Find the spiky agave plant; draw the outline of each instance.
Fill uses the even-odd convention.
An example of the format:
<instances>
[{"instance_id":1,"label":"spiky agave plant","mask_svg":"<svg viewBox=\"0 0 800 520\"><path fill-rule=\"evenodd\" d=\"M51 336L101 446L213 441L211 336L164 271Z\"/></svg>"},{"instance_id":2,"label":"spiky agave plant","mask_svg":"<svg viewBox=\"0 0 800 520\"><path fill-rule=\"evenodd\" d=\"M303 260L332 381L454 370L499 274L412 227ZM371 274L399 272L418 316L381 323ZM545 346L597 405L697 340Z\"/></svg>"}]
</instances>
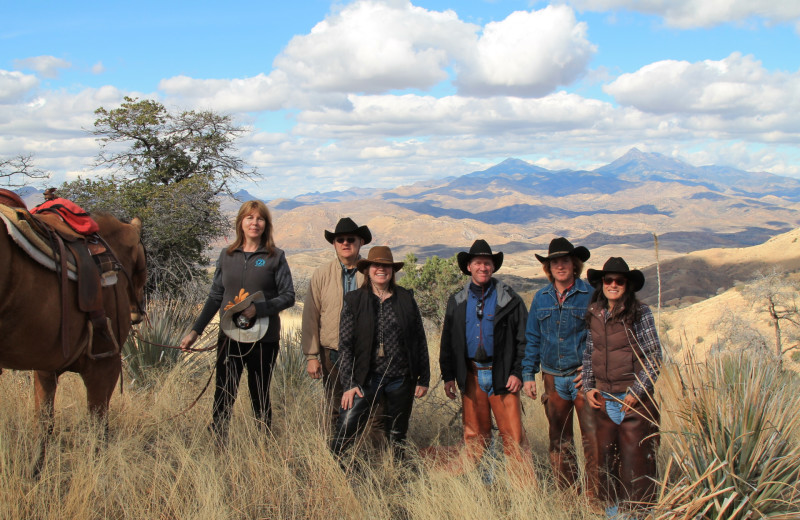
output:
<instances>
[{"instance_id":1,"label":"spiky agave plant","mask_svg":"<svg viewBox=\"0 0 800 520\"><path fill-rule=\"evenodd\" d=\"M703 364L689 358L685 365L668 367L662 377L663 415L671 414L676 431L662 432L662 438L670 456L655 515L656 519L713 519L740 520L759 518L800 518L800 443L797 436L800 431L800 386L796 374L785 372L761 355L745 354L713 356Z\"/></svg>"},{"instance_id":2,"label":"spiky agave plant","mask_svg":"<svg viewBox=\"0 0 800 520\"><path fill-rule=\"evenodd\" d=\"M183 336L187 333L193 322L196 309L176 297L167 295L156 299L151 299L148 304L148 319L134 328L134 332L128 338L122 349L124 365L132 384L139 386L146 386L155 381L157 376L175 365L180 356L180 350L160 347L155 344L178 346Z\"/></svg>"}]
</instances>

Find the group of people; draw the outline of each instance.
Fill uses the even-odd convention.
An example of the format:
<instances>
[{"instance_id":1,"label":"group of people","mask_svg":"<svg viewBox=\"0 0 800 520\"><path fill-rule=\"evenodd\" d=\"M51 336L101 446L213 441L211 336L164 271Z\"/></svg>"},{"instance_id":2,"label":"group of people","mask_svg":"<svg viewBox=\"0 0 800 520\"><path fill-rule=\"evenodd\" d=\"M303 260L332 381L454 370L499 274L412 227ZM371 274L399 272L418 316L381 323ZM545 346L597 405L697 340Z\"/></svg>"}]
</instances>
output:
<instances>
[{"instance_id":1,"label":"group of people","mask_svg":"<svg viewBox=\"0 0 800 520\"><path fill-rule=\"evenodd\" d=\"M651 310L635 297L644 284L644 276L620 258L611 257L600 270L588 269L586 282L580 277L591 252L561 237L551 241L547 256L536 255L550 283L534 295L529 310L515 290L493 276L503 265L503 252L494 252L486 241L478 240L456 256L459 268L468 278L463 287L448 299L441 339L439 365L447 398L461 397L464 447L467 460L479 461L490 440L493 416L508 460L530 460L528 441L522 422L521 392L534 400L539 394L534 376L541 371L544 388L541 397L549 424L549 459L557 484L564 488L583 489L587 497L599 503L613 504L620 500L630 508L651 501L655 488L659 417L653 390L662 354ZM412 292L395 283L404 262L395 262L390 247L373 245L364 259L359 250L373 240L369 229L343 217L325 236L336 256L313 273L303 309L301 341L308 375L323 382L331 450L337 457L352 445L371 415L380 414L379 422L394 453L402 459L414 399L426 396L430 383L430 363L421 314ZM188 350L217 312L221 313L211 431L224 439L242 372L246 367L253 410L262 428L270 427L269 383L279 347L280 312L296 303L292 279L284 252L275 246L270 212L260 200L243 203L236 219L236 240L219 255L209 296L201 313L180 346ZM585 464L581 480L573 443L573 408L578 414Z\"/></svg>"}]
</instances>

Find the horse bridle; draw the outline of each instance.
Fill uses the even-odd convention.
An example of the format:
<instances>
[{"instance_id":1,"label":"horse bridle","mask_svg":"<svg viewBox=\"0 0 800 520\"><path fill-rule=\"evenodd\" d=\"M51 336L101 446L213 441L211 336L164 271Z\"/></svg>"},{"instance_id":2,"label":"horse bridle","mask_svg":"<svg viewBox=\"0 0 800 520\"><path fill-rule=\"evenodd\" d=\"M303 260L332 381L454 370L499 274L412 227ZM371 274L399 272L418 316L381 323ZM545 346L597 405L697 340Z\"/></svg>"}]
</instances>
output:
<instances>
[{"instance_id":1,"label":"horse bridle","mask_svg":"<svg viewBox=\"0 0 800 520\"><path fill-rule=\"evenodd\" d=\"M97 236L114 258L115 265L124 275L128 283L129 291L135 291L133 280L131 275L119 259L118 255L116 253L106 240L98 234ZM143 301L139 301L134 292L132 295L136 306L136 311L143 319L147 317L147 313L143 305ZM144 256L145 267L147 264L147 253L145 245L140 236L137 246L141 246Z\"/></svg>"}]
</instances>

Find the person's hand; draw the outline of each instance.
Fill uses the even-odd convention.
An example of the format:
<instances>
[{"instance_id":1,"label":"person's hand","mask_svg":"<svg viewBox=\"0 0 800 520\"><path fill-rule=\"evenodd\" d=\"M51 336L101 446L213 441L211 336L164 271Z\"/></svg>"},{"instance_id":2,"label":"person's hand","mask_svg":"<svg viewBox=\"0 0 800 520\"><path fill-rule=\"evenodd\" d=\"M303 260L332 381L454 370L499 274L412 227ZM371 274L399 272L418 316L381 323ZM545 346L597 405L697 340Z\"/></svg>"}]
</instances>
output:
<instances>
[{"instance_id":1,"label":"person's hand","mask_svg":"<svg viewBox=\"0 0 800 520\"><path fill-rule=\"evenodd\" d=\"M537 396L536 381L528 381L523 384L523 392L530 398L535 400Z\"/></svg>"},{"instance_id":2,"label":"person's hand","mask_svg":"<svg viewBox=\"0 0 800 520\"><path fill-rule=\"evenodd\" d=\"M638 401L637 397L631 393L627 393L623 401L623 405L621 410L624 416L627 412L632 411Z\"/></svg>"},{"instance_id":3,"label":"person's hand","mask_svg":"<svg viewBox=\"0 0 800 520\"><path fill-rule=\"evenodd\" d=\"M248 307L241 312L241 316L242 315L249 320L255 316L256 316L256 308L255 304L251 303Z\"/></svg>"},{"instance_id":4,"label":"person's hand","mask_svg":"<svg viewBox=\"0 0 800 520\"><path fill-rule=\"evenodd\" d=\"M192 330L181 340L180 346L181 350L185 351L189 351L189 349L195 342L199 336L196 331Z\"/></svg>"},{"instance_id":5,"label":"person's hand","mask_svg":"<svg viewBox=\"0 0 800 520\"><path fill-rule=\"evenodd\" d=\"M444 390L447 397L452 400L456 398L456 385L454 380L445 382L444 386Z\"/></svg>"},{"instance_id":6,"label":"person's hand","mask_svg":"<svg viewBox=\"0 0 800 520\"><path fill-rule=\"evenodd\" d=\"M589 403L592 408L599 409L604 407L604 398L599 390L593 389L588 391L586 396Z\"/></svg>"},{"instance_id":7,"label":"person's hand","mask_svg":"<svg viewBox=\"0 0 800 520\"><path fill-rule=\"evenodd\" d=\"M580 366L577 370L576 376L573 380L574 385L577 390L581 390L583 388L582 373L582 366Z\"/></svg>"},{"instance_id":8,"label":"person's hand","mask_svg":"<svg viewBox=\"0 0 800 520\"><path fill-rule=\"evenodd\" d=\"M354 387L344 393L341 402L341 406L343 410L348 410L353 407L355 397L356 395L361 398L363 398L363 393L358 387Z\"/></svg>"},{"instance_id":9,"label":"person's hand","mask_svg":"<svg viewBox=\"0 0 800 520\"><path fill-rule=\"evenodd\" d=\"M313 379L320 379L322 376L322 366L319 360L315 359L309 359L307 362L307 367L306 369L309 376Z\"/></svg>"},{"instance_id":10,"label":"person's hand","mask_svg":"<svg viewBox=\"0 0 800 520\"><path fill-rule=\"evenodd\" d=\"M427 391L428 391L428 387L424 386L418 386L420 385L416 386L414 396L417 398L421 398L426 395Z\"/></svg>"},{"instance_id":11,"label":"person's hand","mask_svg":"<svg viewBox=\"0 0 800 520\"><path fill-rule=\"evenodd\" d=\"M506 389L508 389L510 393L515 393L519 391L522 387L522 381L517 376L511 375L508 380L506 385Z\"/></svg>"}]
</instances>

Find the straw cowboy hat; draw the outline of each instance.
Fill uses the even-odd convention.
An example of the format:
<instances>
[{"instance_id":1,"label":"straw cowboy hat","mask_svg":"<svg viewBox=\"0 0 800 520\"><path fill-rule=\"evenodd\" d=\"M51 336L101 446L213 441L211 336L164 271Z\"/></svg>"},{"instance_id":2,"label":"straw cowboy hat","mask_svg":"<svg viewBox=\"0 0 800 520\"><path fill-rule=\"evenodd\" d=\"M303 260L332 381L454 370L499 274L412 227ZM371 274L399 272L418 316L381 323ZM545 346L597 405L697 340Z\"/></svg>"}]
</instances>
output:
<instances>
[{"instance_id":1,"label":"straw cowboy hat","mask_svg":"<svg viewBox=\"0 0 800 520\"><path fill-rule=\"evenodd\" d=\"M220 322L220 327L224 334L231 339L241 343L253 343L259 340L266 334L269 324L269 317L265 316L248 319L241 315L241 312L255 302L262 302L266 301L262 291L257 292L248 296L225 311Z\"/></svg>"},{"instance_id":2,"label":"straw cowboy hat","mask_svg":"<svg viewBox=\"0 0 800 520\"><path fill-rule=\"evenodd\" d=\"M471 275L467 268L468 265L473 258L477 256L485 256L490 257L494 265L494 272L497 272L500 268L503 262L503 253L500 252L493 254L491 248L487 242L482 239L477 239L472 245L468 252L459 252L457 255L457 260L459 267L464 274Z\"/></svg>"},{"instance_id":3,"label":"straw cowboy hat","mask_svg":"<svg viewBox=\"0 0 800 520\"><path fill-rule=\"evenodd\" d=\"M371 242L372 236L367 226L358 226L353 220L348 217L344 217L339 220L333 232L325 230L324 234L327 241L332 244L337 235L355 235L363 239L365 245Z\"/></svg>"},{"instance_id":4,"label":"straw cowboy hat","mask_svg":"<svg viewBox=\"0 0 800 520\"><path fill-rule=\"evenodd\" d=\"M602 270L587 269L587 277L590 284L596 286L606 274L620 274L626 277L630 284L633 292L637 292L642 289L645 283L645 279L642 272L636 269L631 270L623 258L619 257L610 257L605 263Z\"/></svg>"},{"instance_id":5,"label":"straw cowboy hat","mask_svg":"<svg viewBox=\"0 0 800 520\"><path fill-rule=\"evenodd\" d=\"M362 273L372 264L391 265L396 273L398 271L404 266L404 262L394 262L392 253L389 247L385 246L375 246L370 249L368 255L367 259L360 259L357 263L357 269Z\"/></svg>"},{"instance_id":6,"label":"straw cowboy hat","mask_svg":"<svg viewBox=\"0 0 800 520\"><path fill-rule=\"evenodd\" d=\"M584 263L590 258L590 252L586 247L582 246L576 247L565 238L563 237L559 237L554 239L550 242L547 256L534 255L541 263L545 263L546 261L565 256L570 255L574 256Z\"/></svg>"}]
</instances>

